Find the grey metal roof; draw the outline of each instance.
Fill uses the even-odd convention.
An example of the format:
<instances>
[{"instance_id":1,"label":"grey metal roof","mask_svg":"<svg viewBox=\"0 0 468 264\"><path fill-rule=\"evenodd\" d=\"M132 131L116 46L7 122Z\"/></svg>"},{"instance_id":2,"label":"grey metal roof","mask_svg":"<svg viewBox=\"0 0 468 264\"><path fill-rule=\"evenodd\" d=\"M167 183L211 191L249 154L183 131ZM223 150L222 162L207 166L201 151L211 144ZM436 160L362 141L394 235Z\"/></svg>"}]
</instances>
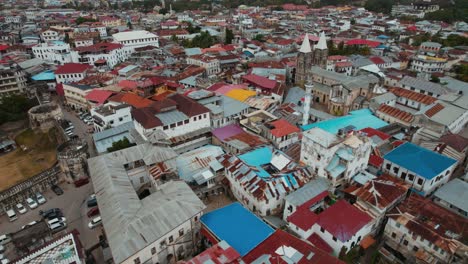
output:
<instances>
[{"instance_id":1,"label":"grey metal roof","mask_svg":"<svg viewBox=\"0 0 468 264\"><path fill-rule=\"evenodd\" d=\"M409 76L404 76L402 80L400 80L400 84L406 86L413 87L416 89L427 91L437 95L441 95L445 94L449 92L449 89L439 84L428 81L421 79L416 78Z\"/></svg>"},{"instance_id":2,"label":"grey metal roof","mask_svg":"<svg viewBox=\"0 0 468 264\"><path fill-rule=\"evenodd\" d=\"M436 104L440 104L444 106L445 107L430 117L426 116L429 119L440 124L442 124L446 126L450 125L463 115L465 114L466 110L462 108L455 105L438 100L434 103L423 108L417 113L418 115L423 114L425 115L425 112L430 109Z\"/></svg>"},{"instance_id":3,"label":"grey metal roof","mask_svg":"<svg viewBox=\"0 0 468 264\"><path fill-rule=\"evenodd\" d=\"M235 115L240 113L246 109L250 107L249 105L234 99L227 96L222 95L223 104L222 105L224 112L224 117L227 117Z\"/></svg>"},{"instance_id":4,"label":"grey metal roof","mask_svg":"<svg viewBox=\"0 0 468 264\"><path fill-rule=\"evenodd\" d=\"M99 132L93 134L93 141L96 142L113 136L118 135L126 131L128 131L134 128L134 124L133 121L130 121L115 127Z\"/></svg>"},{"instance_id":5,"label":"grey metal roof","mask_svg":"<svg viewBox=\"0 0 468 264\"><path fill-rule=\"evenodd\" d=\"M467 212L468 212L468 183L457 178L442 186L440 189L435 192L434 196L451 204Z\"/></svg>"},{"instance_id":6,"label":"grey metal roof","mask_svg":"<svg viewBox=\"0 0 468 264\"><path fill-rule=\"evenodd\" d=\"M164 112L156 114L155 116L160 119L160 120L163 124L164 125L169 125L189 119L189 117L180 111L176 110L173 111L165 112Z\"/></svg>"},{"instance_id":7,"label":"grey metal roof","mask_svg":"<svg viewBox=\"0 0 468 264\"><path fill-rule=\"evenodd\" d=\"M120 263L160 238L203 210L205 206L185 182L179 181L173 181L160 186L159 190L142 200L139 199L123 165L130 162L143 159L146 165L174 159L177 155L172 149L157 147L150 144L144 144L92 158L88 160L88 164L94 187L105 231L115 263Z\"/></svg>"},{"instance_id":8,"label":"grey metal roof","mask_svg":"<svg viewBox=\"0 0 468 264\"><path fill-rule=\"evenodd\" d=\"M296 86L289 89L287 94L283 102L284 103L293 103L297 105L300 100L304 97L305 93L304 89L301 88L297 86Z\"/></svg>"},{"instance_id":9,"label":"grey metal roof","mask_svg":"<svg viewBox=\"0 0 468 264\"><path fill-rule=\"evenodd\" d=\"M330 184L329 183L327 179L323 178L318 178L309 182L299 189L292 193L286 196L285 199L287 201L291 204L297 206L299 206L323 192L328 190Z\"/></svg>"}]
</instances>

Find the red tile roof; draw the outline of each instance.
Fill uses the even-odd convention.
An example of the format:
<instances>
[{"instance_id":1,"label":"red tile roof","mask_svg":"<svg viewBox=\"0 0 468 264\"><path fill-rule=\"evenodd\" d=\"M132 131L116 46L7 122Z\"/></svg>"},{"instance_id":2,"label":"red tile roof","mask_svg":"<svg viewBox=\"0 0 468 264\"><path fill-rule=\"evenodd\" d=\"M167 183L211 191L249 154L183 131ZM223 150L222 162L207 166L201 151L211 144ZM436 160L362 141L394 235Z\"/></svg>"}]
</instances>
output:
<instances>
[{"instance_id":1,"label":"red tile roof","mask_svg":"<svg viewBox=\"0 0 468 264\"><path fill-rule=\"evenodd\" d=\"M282 230L278 229L266 239L242 258L245 263L252 263L256 260L267 255L269 258L269 262L283 264L289 263L282 259L281 255L285 253L281 251L281 247L286 247L294 249L301 253L304 256L295 263L300 264L312 263L317 264L345 264L342 261L330 255L318 248ZM309 258L310 254L313 257ZM263 262L266 262L265 258Z\"/></svg>"},{"instance_id":2,"label":"red tile roof","mask_svg":"<svg viewBox=\"0 0 468 264\"><path fill-rule=\"evenodd\" d=\"M123 103L127 103L135 108L141 108L150 106L153 102L151 100L144 98L132 93L119 93L109 98L109 101L119 102Z\"/></svg>"},{"instance_id":3,"label":"red tile roof","mask_svg":"<svg viewBox=\"0 0 468 264\"><path fill-rule=\"evenodd\" d=\"M93 67L87 64L73 63L66 63L65 65L59 66L55 72L55 74L64 74L81 73L85 72L87 70L92 68Z\"/></svg>"},{"instance_id":4,"label":"red tile roof","mask_svg":"<svg viewBox=\"0 0 468 264\"><path fill-rule=\"evenodd\" d=\"M374 154L371 154L368 161L369 164L377 168L381 168L382 165L384 160L383 158Z\"/></svg>"},{"instance_id":5,"label":"red tile roof","mask_svg":"<svg viewBox=\"0 0 468 264\"><path fill-rule=\"evenodd\" d=\"M392 87L394 88L389 88L389 91L396 95L398 97L404 97L417 102L427 105L429 105L435 102L437 100L434 97L416 92L402 88L396 87Z\"/></svg>"},{"instance_id":6,"label":"red tile roof","mask_svg":"<svg viewBox=\"0 0 468 264\"><path fill-rule=\"evenodd\" d=\"M329 254L333 253L333 248L329 245L319 236L315 233L313 233L307 240L317 247Z\"/></svg>"},{"instance_id":7,"label":"red tile roof","mask_svg":"<svg viewBox=\"0 0 468 264\"><path fill-rule=\"evenodd\" d=\"M105 90L101 90L95 89L93 90L85 96L85 99L91 101L95 102L99 105L104 103L109 97L113 95L113 92Z\"/></svg>"},{"instance_id":8,"label":"red tile roof","mask_svg":"<svg viewBox=\"0 0 468 264\"><path fill-rule=\"evenodd\" d=\"M76 50L81 53L89 52L94 53L102 53L107 52L118 49L123 47L123 45L118 43L114 43L102 42L103 43L98 43L90 46L82 47L77 47Z\"/></svg>"},{"instance_id":9,"label":"red tile roof","mask_svg":"<svg viewBox=\"0 0 468 264\"><path fill-rule=\"evenodd\" d=\"M378 111L391 116L405 122L411 122L414 118L414 116L413 115L409 113L394 107L384 104L382 104L378 109Z\"/></svg>"},{"instance_id":10,"label":"red tile roof","mask_svg":"<svg viewBox=\"0 0 468 264\"><path fill-rule=\"evenodd\" d=\"M272 126L271 130L270 130L272 135L278 138L278 137L282 137L293 133L297 133L300 132L299 128L291 124L287 121L284 119L280 119L266 124L268 127L268 124Z\"/></svg>"},{"instance_id":11,"label":"red tile roof","mask_svg":"<svg viewBox=\"0 0 468 264\"><path fill-rule=\"evenodd\" d=\"M344 44L349 45L365 45L373 48L378 46L382 43L375 41L368 40L362 39L351 39L353 40L349 40Z\"/></svg>"},{"instance_id":12,"label":"red tile roof","mask_svg":"<svg viewBox=\"0 0 468 264\"><path fill-rule=\"evenodd\" d=\"M388 209L387 207L392 205L399 199L405 196L410 186L403 181L399 179L386 174L370 181L363 186L350 193L355 196L359 199L368 203L380 209Z\"/></svg>"},{"instance_id":13,"label":"red tile roof","mask_svg":"<svg viewBox=\"0 0 468 264\"><path fill-rule=\"evenodd\" d=\"M375 56L373 56L368 59L371 60L374 64L378 65L381 64L385 64L385 62L381 57Z\"/></svg>"},{"instance_id":14,"label":"red tile roof","mask_svg":"<svg viewBox=\"0 0 468 264\"><path fill-rule=\"evenodd\" d=\"M218 264L235 263L235 261L240 259L240 254L233 248L224 241L217 244L207 249L195 257L190 260L186 262L183 261L179 264L203 264L207 263Z\"/></svg>"},{"instance_id":15,"label":"red tile roof","mask_svg":"<svg viewBox=\"0 0 468 264\"><path fill-rule=\"evenodd\" d=\"M271 80L265 77L253 74L243 75L242 79L248 82L257 87L264 89L273 89L276 87L277 83L275 80Z\"/></svg>"},{"instance_id":16,"label":"red tile roof","mask_svg":"<svg viewBox=\"0 0 468 264\"><path fill-rule=\"evenodd\" d=\"M442 136L440 139L440 141L446 144L459 152L463 152L468 146L468 139L460 135L456 134L449 134Z\"/></svg>"},{"instance_id":17,"label":"red tile roof","mask_svg":"<svg viewBox=\"0 0 468 264\"><path fill-rule=\"evenodd\" d=\"M432 117L440 111L444 109L445 108L442 104L438 103L436 104L425 112L425 115L429 117L430 118Z\"/></svg>"},{"instance_id":18,"label":"red tile roof","mask_svg":"<svg viewBox=\"0 0 468 264\"><path fill-rule=\"evenodd\" d=\"M360 131L365 133L368 137L371 137L376 136L383 140L386 140L390 138L391 136L379 130L372 128L368 127L368 128L361 129Z\"/></svg>"},{"instance_id":19,"label":"red tile roof","mask_svg":"<svg viewBox=\"0 0 468 264\"><path fill-rule=\"evenodd\" d=\"M361 211L344 200L340 200L328 208L318 215L318 225L322 227L342 242L346 242L362 228L369 223L372 219L369 215Z\"/></svg>"}]
</instances>

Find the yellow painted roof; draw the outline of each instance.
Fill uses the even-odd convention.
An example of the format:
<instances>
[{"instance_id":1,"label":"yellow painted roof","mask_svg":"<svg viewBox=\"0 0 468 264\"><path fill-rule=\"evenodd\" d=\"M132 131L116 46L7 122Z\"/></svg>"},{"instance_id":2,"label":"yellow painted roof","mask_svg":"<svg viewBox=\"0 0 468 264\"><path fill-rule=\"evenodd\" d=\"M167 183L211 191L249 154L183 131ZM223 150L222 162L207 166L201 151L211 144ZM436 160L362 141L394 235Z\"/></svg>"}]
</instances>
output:
<instances>
[{"instance_id":1,"label":"yellow painted roof","mask_svg":"<svg viewBox=\"0 0 468 264\"><path fill-rule=\"evenodd\" d=\"M255 91L240 89L234 89L224 94L229 97L237 100L243 102L248 99L248 98L256 95L256 93Z\"/></svg>"}]
</instances>

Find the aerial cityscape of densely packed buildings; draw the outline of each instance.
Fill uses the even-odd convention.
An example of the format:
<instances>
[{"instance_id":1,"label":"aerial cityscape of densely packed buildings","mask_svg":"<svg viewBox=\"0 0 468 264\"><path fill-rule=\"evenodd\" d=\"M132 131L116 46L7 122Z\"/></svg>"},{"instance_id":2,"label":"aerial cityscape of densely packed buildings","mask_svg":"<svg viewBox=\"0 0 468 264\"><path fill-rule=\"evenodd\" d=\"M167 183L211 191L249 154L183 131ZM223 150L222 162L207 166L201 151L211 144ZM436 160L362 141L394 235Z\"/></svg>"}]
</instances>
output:
<instances>
[{"instance_id":1,"label":"aerial cityscape of densely packed buildings","mask_svg":"<svg viewBox=\"0 0 468 264\"><path fill-rule=\"evenodd\" d=\"M84 263L169 264L264 264L419 263L423 264L468 263L468 3L462 0L349 1L333 0L224 1L220 0L74 0L0 0L0 264Z\"/></svg>"}]
</instances>

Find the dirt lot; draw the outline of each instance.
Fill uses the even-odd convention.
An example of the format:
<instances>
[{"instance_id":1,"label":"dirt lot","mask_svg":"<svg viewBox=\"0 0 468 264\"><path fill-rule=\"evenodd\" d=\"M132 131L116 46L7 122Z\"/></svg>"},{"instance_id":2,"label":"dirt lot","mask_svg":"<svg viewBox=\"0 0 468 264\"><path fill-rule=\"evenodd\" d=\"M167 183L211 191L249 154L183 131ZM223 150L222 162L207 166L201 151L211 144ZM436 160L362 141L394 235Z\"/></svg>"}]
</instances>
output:
<instances>
[{"instance_id":1,"label":"dirt lot","mask_svg":"<svg viewBox=\"0 0 468 264\"><path fill-rule=\"evenodd\" d=\"M55 148L56 144L52 141L54 131L52 129L49 133L33 132L32 130L28 129L17 136L15 140L17 143L17 149L9 153L0 156L0 191L4 190L41 172L46 169L50 168L56 161L56 152ZM25 151L20 147L25 146Z\"/></svg>"}]
</instances>

